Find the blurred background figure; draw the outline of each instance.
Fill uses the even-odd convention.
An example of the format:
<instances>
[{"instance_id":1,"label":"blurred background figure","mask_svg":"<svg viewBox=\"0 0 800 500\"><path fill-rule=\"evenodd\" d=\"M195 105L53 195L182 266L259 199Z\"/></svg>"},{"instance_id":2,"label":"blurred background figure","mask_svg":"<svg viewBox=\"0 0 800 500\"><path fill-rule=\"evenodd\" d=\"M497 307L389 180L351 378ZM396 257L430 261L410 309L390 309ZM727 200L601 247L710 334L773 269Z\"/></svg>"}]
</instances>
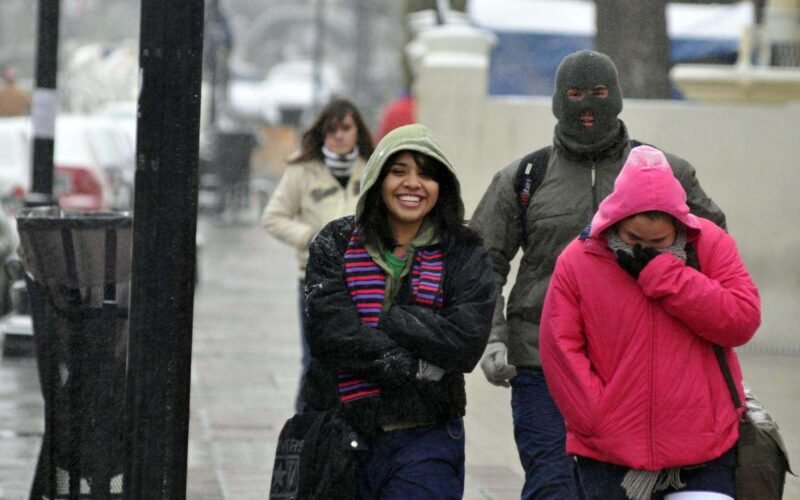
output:
<instances>
[{"instance_id":1,"label":"blurred background figure","mask_svg":"<svg viewBox=\"0 0 800 500\"><path fill-rule=\"evenodd\" d=\"M413 50L405 49L403 60L403 74L404 84L402 89L394 98L387 102L383 108L376 128L375 139L376 144L387 134L391 131L401 126L417 123L416 108L416 101L413 94L414 76Z\"/></svg>"},{"instance_id":2,"label":"blurred background figure","mask_svg":"<svg viewBox=\"0 0 800 500\"><path fill-rule=\"evenodd\" d=\"M16 235L16 228L5 209L0 208L0 317L10 311L11 307L10 289L13 280L5 269L6 262L15 255L15 251L18 244L18 239Z\"/></svg>"},{"instance_id":3,"label":"blurred background figure","mask_svg":"<svg viewBox=\"0 0 800 500\"><path fill-rule=\"evenodd\" d=\"M366 161L372 153L373 145L370 132L357 108L349 100L337 98L328 103L319 114L310 128L303 134L299 151L292 155L289 164L265 208L261 221L262 226L271 235L296 249L299 271L298 295L302 345L302 375L305 374L310 359L308 347L302 335L303 326L305 273L308 256L308 245L319 230L332 220L354 213L360 190L360 177ZM301 414L304 404L299 393L296 402L296 411Z\"/></svg>"},{"instance_id":4,"label":"blurred background figure","mask_svg":"<svg viewBox=\"0 0 800 500\"><path fill-rule=\"evenodd\" d=\"M30 93L26 90L19 87L16 83L16 69L12 67L5 67L2 71L2 87L0 87L0 116L19 116L26 115L30 112L31 98Z\"/></svg>"},{"instance_id":5,"label":"blurred background figure","mask_svg":"<svg viewBox=\"0 0 800 500\"><path fill-rule=\"evenodd\" d=\"M408 91L404 91L397 97L388 103L381 116L377 129L374 141L378 142L389 132L401 126L416 123L415 104L414 98Z\"/></svg>"}]
</instances>

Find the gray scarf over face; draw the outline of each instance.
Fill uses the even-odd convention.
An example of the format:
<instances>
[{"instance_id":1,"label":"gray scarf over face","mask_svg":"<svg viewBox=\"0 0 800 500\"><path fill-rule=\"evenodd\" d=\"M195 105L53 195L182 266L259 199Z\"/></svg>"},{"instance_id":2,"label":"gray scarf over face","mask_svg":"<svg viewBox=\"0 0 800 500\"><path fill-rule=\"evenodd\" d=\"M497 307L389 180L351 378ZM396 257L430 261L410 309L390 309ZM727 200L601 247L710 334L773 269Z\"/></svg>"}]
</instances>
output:
<instances>
[{"instance_id":1,"label":"gray scarf over face","mask_svg":"<svg viewBox=\"0 0 800 500\"><path fill-rule=\"evenodd\" d=\"M685 486L680 477L680 466L656 471L629 469L623 479L622 486L630 500L649 500L654 492L663 491L671 487L678 489ZM687 258L686 249L686 231L684 226L679 224L677 228L674 242L670 246L658 251L670 253L685 262ZM633 247L625 242L619 237L616 226L606 231L606 238L610 249L615 253L620 250L631 256L634 256Z\"/></svg>"},{"instance_id":2,"label":"gray scarf over face","mask_svg":"<svg viewBox=\"0 0 800 500\"><path fill-rule=\"evenodd\" d=\"M676 257L685 262L687 258L686 249L686 231L684 225L678 224L676 231L676 236L674 242L668 247L658 251L662 253L666 252L672 254ZM616 254L619 249L631 256L634 256L633 250L633 246L626 243L619 237L616 226L606 231L606 237L609 248Z\"/></svg>"}]
</instances>

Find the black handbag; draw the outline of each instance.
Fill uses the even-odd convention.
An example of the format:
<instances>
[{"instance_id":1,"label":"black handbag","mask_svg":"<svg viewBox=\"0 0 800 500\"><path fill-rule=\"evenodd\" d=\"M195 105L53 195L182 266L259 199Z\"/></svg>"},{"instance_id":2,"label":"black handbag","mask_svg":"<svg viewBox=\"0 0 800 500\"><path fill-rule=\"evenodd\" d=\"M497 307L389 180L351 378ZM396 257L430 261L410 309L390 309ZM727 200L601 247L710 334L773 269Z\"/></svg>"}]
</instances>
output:
<instances>
[{"instance_id":1,"label":"black handbag","mask_svg":"<svg viewBox=\"0 0 800 500\"><path fill-rule=\"evenodd\" d=\"M739 439L737 445L736 490L738 500L780 500L783 494L786 472L792 473L787 452L776 423L764 411L764 417L755 420L748 405L739 424ZM714 345L715 353L736 409L743 407L726 359L722 347Z\"/></svg>"},{"instance_id":2,"label":"black handbag","mask_svg":"<svg viewBox=\"0 0 800 500\"><path fill-rule=\"evenodd\" d=\"M316 499L347 500L355 498L358 481L358 466L360 457L368 448L365 442L353 428L345 422L342 416L341 405L324 411L309 411L295 415L286 421L280 433L277 446L270 489L270 500L307 500Z\"/></svg>"}]
</instances>

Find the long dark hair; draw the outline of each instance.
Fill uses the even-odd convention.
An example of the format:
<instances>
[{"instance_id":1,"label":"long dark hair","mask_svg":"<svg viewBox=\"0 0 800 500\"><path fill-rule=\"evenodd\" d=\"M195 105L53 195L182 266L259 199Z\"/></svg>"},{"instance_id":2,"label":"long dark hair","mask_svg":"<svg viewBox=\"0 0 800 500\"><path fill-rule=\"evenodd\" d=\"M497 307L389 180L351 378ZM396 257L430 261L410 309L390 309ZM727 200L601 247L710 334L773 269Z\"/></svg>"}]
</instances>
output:
<instances>
[{"instance_id":1,"label":"long dark hair","mask_svg":"<svg viewBox=\"0 0 800 500\"><path fill-rule=\"evenodd\" d=\"M314 160L323 161L322 147L327 133L336 129L349 113L353 117L357 130L357 145L359 149L359 156L367 160L374 150L374 146L369 130L356 106L348 100L343 98L333 98L320 112L311 126L302 136L300 148L300 152L289 160L289 163L297 163Z\"/></svg>"},{"instance_id":2,"label":"long dark hair","mask_svg":"<svg viewBox=\"0 0 800 500\"><path fill-rule=\"evenodd\" d=\"M479 233L466 225L463 219L464 207L454 174L437 159L420 152L408 150L401 150L391 155L384 163L378 178L366 194L363 210L357 222L364 243L392 250L397 244L389 221L387 208L382 198L382 184L397 157L406 152L411 153L420 170L438 183L439 187L438 199L432 210L425 217L433 221L444 252L448 252L457 245L475 243L481 243L482 239Z\"/></svg>"}]
</instances>

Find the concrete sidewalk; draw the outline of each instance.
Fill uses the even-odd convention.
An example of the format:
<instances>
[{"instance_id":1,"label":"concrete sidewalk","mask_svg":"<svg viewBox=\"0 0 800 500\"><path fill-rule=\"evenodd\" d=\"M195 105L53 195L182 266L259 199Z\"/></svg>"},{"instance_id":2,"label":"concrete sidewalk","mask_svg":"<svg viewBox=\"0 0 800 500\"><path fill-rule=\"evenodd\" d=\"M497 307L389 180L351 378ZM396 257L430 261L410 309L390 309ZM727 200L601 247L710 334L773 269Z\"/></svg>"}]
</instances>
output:
<instances>
[{"instance_id":1,"label":"concrete sidewalk","mask_svg":"<svg viewBox=\"0 0 800 500\"><path fill-rule=\"evenodd\" d=\"M187 499L194 500L259 500L267 497L277 436L285 420L290 417L298 378L300 352L296 300L297 273L293 250L273 240L255 225L215 226L203 222L207 244L201 256L201 282L196 295ZM513 439L508 390L488 385L479 370L467 377L468 404L466 420L467 477L465 499L518 499L523 479ZM34 361L1 359L0 364L0 499L26 499L39 449L43 424L43 410ZM800 385L798 381L798 356L757 354L746 352L740 353L747 380L781 426L795 466L800 470ZM800 500L800 480L789 477L785 499Z\"/></svg>"}]
</instances>

